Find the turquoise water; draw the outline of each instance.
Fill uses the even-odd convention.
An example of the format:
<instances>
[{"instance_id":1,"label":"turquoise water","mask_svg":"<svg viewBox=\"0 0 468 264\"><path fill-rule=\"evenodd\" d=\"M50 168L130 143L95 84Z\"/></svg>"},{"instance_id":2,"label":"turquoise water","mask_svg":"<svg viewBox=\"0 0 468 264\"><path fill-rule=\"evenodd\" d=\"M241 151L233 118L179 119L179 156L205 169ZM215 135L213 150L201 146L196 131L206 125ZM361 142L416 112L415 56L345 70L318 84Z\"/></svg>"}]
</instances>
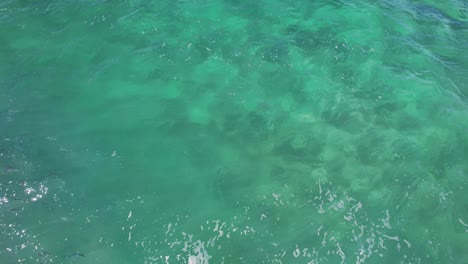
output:
<instances>
[{"instance_id":1,"label":"turquoise water","mask_svg":"<svg viewBox=\"0 0 468 264\"><path fill-rule=\"evenodd\" d=\"M181 263L186 264L251 263L468 263L468 3L463 0L294 1L282 0L258 1L216 1L198 0L56 1L4 0L0 2L0 263Z\"/></svg>"}]
</instances>

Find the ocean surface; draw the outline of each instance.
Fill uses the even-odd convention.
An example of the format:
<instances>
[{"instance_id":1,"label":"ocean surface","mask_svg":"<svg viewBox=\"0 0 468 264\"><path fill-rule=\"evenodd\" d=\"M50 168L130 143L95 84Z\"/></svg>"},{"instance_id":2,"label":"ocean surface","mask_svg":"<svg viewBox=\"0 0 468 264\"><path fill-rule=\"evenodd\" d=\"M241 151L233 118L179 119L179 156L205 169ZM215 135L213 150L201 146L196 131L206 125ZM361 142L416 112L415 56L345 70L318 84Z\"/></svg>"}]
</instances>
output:
<instances>
[{"instance_id":1,"label":"ocean surface","mask_svg":"<svg viewBox=\"0 0 468 264\"><path fill-rule=\"evenodd\" d=\"M464 0L236 0L113 0L1 0L0 5L0 263L106 263L219 264L263 263L322 264L369 263L468 264L468 2Z\"/></svg>"}]
</instances>

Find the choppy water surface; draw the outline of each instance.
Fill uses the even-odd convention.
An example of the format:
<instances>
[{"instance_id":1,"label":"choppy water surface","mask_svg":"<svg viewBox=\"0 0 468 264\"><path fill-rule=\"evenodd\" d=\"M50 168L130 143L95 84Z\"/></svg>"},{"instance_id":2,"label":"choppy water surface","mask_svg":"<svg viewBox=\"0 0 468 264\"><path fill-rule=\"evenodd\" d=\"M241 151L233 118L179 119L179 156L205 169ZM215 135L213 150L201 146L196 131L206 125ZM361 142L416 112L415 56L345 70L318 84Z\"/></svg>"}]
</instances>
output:
<instances>
[{"instance_id":1,"label":"choppy water surface","mask_svg":"<svg viewBox=\"0 0 468 264\"><path fill-rule=\"evenodd\" d=\"M468 263L468 4L465 0L288 1L129 0L125 1L67 0L29 1L5 0L0 3L0 263L182 263L187 264L244 263Z\"/></svg>"}]
</instances>

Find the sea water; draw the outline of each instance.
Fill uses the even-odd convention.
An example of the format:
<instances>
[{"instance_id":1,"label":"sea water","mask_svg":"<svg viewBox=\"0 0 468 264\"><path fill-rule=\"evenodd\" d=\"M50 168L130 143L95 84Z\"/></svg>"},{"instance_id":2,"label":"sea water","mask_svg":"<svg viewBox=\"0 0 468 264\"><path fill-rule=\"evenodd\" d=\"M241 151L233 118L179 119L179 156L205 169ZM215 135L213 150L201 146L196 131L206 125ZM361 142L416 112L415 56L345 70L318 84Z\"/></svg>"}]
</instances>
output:
<instances>
[{"instance_id":1,"label":"sea water","mask_svg":"<svg viewBox=\"0 0 468 264\"><path fill-rule=\"evenodd\" d=\"M0 1L0 263L181 263L185 264L248 263L468 263L468 3L462 0L323 0L319 1L263 0L161 0L157 1L51 0L44 1L6 0Z\"/></svg>"}]
</instances>

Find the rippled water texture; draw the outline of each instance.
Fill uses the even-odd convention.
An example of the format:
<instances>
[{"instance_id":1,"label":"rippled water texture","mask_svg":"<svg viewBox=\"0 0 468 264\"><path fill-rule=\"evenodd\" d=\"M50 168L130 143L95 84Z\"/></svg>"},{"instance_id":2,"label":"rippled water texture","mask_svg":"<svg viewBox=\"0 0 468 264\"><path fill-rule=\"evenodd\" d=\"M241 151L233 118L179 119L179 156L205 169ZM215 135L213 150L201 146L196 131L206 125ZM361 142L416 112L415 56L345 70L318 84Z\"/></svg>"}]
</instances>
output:
<instances>
[{"instance_id":1,"label":"rippled water texture","mask_svg":"<svg viewBox=\"0 0 468 264\"><path fill-rule=\"evenodd\" d=\"M216 1L200 0L118 1L90 0L4 0L0 2L0 263L181 263L185 264L246 263L468 263L468 2L464 0L329 0L325 1L261 0Z\"/></svg>"}]
</instances>

